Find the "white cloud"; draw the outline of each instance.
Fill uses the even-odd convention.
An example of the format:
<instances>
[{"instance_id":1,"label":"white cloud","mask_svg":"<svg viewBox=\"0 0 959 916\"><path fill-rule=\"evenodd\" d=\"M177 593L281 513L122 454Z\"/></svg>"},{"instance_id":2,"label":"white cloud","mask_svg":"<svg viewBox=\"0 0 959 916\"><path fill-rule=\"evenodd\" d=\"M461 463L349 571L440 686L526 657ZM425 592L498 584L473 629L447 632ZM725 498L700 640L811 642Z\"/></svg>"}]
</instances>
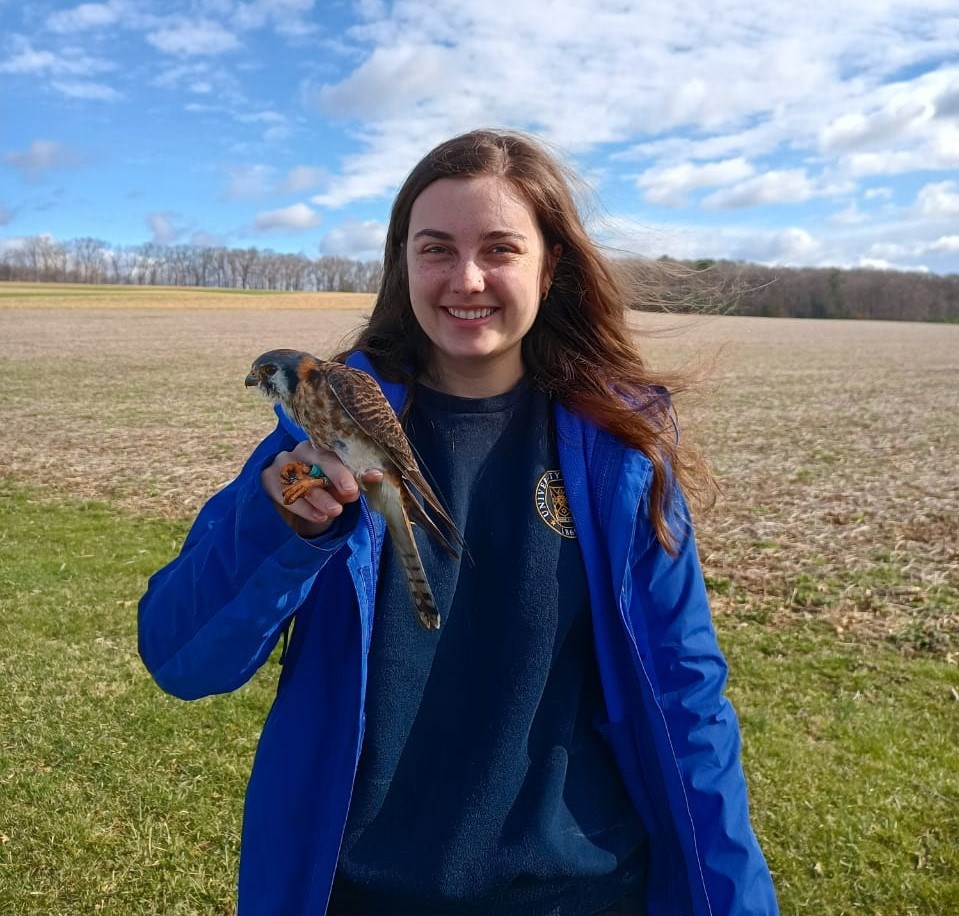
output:
<instances>
[{"instance_id":1,"label":"white cloud","mask_svg":"<svg viewBox=\"0 0 959 916\"><path fill-rule=\"evenodd\" d=\"M909 272L929 273L929 268L924 265L918 265L899 263L894 263L882 258L872 258L864 257L859 260L857 266L864 269L868 269L884 271L891 270Z\"/></svg>"},{"instance_id":2,"label":"white cloud","mask_svg":"<svg viewBox=\"0 0 959 916\"><path fill-rule=\"evenodd\" d=\"M936 168L949 169L959 166L959 125L947 123L938 124L931 139L932 161L927 164L926 168Z\"/></svg>"},{"instance_id":3,"label":"white cloud","mask_svg":"<svg viewBox=\"0 0 959 916\"><path fill-rule=\"evenodd\" d=\"M273 166L261 163L257 163L233 168L229 171L230 181L225 197L229 200L261 200L271 197L302 193L313 189L328 179L328 172L324 169L303 165L294 167L281 177L280 172Z\"/></svg>"},{"instance_id":4,"label":"white cloud","mask_svg":"<svg viewBox=\"0 0 959 916\"><path fill-rule=\"evenodd\" d=\"M802 264L817 260L822 251L822 245L806 230L799 227L791 227L770 233L765 238L756 238L750 246L750 258L763 263L778 264Z\"/></svg>"},{"instance_id":5,"label":"white cloud","mask_svg":"<svg viewBox=\"0 0 959 916\"><path fill-rule=\"evenodd\" d=\"M833 240L814 236L807 230L798 226L770 230L763 226L742 226L734 223L705 226L679 226L668 223L653 223L617 218L603 220L601 229L594 226L591 231L613 249L615 254L634 255L655 258L665 254L683 260L707 259L744 261L784 266L839 264L845 261L845 252L840 250Z\"/></svg>"},{"instance_id":6,"label":"white cloud","mask_svg":"<svg viewBox=\"0 0 959 916\"><path fill-rule=\"evenodd\" d=\"M194 81L207 78L209 73L209 64L204 61L199 61L174 65L163 68L151 81L152 85L162 88L175 88Z\"/></svg>"},{"instance_id":7,"label":"white cloud","mask_svg":"<svg viewBox=\"0 0 959 916\"><path fill-rule=\"evenodd\" d=\"M173 92L185 92L200 96L209 101L204 104L189 102L181 103L184 110L209 114L214 116L225 114L235 119L237 114L249 114L246 108L249 104L244 93L240 77L221 59L178 58L174 64L161 57L153 68L155 76L149 81L151 85Z\"/></svg>"},{"instance_id":8,"label":"white cloud","mask_svg":"<svg viewBox=\"0 0 959 916\"><path fill-rule=\"evenodd\" d=\"M116 101L124 97L118 91L105 84L92 81L72 80L53 80L50 85L57 91L63 95L71 98L93 100Z\"/></svg>"},{"instance_id":9,"label":"white cloud","mask_svg":"<svg viewBox=\"0 0 959 916\"><path fill-rule=\"evenodd\" d=\"M934 220L959 218L959 185L954 181L949 180L940 182L927 184L919 192L916 199L915 211L920 218Z\"/></svg>"},{"instance_id":10,"label":"white cloud","mask_svg":"<svg viewBox=\"0 0 959 916\"><path fill-rule=\"evenodd\" d=\"M892 189L888 187L877 187L864 190L863 196L865 200L891 200L894 193Z\"/></svg>"},{"instance_id":11,"label":"white cloud","mask_svg":"<svg viewBox=\"0 0 959 916\"><path fill-rule=\"evenodd\" d=\"M161 52L181 57L204 56L215 56L236 50L242 46L235 34L213 20L200 20L198 21L184 21L174 25L161 28L146 35L146 40Z\"/></svg>"},{"instance_id":12,"label":"white cloud","mask_svg":"<svg viewBox=\"0 0 959 916\"><path fill-rule=\"evenodd\" d=\"M790 138L790 131L795 132L798 128L784 119L772 120L764 118L754 125L740 129L736 128L706 137L670 137L631 145L625 151L611 155L612 161L636 161L651 160L666 163L680 159L707 161L719 158L736 158L742 156L757 159L772 153Z\"/></svg>"},{"instance_id":13,"label":"white cloud","mask_svg":"<svg viewBox=\"0 0 959 916\"><path fill-rule=\"evenodd\" d=\"M298 166L291 169L280 184L279 189L281 193L300 193L314 189L324 182L328 177L327 171L321 168L308 166Z\"/></svg>"},{"instance_id":14,"label":"white cloud","mask_svg":"<svg viewBox=\"0 0 959 916\"><path fill-rule=\"evenodd\" d=\"M637 181L639 188L645 189L644 198L651 203L669 206L681 206L687 202L687 192L697 188L728 184L748 178L754 173L754 167L743 157L729 159L697 165L689 162L652 168L643 173Z\"/></svg>"},{"instance_id":15,"label":"white cloud","mask_svg":"<svg viewBox=\"0 0 959 916\"><path fill-rule=\"evenodd\" d=\"M941 236L928 247L930 251L950 253L959 253L959 235Z\"/></svg>"},{"instance_id":16,"label":"white cloud","mask_svg":"<svg viewBox=\"0 0 959 916\"><path fill-rule=\"evenodd\" d=\"M127 4L119 0L112 0L106 3L83 3L71 9L58 11L52 14L47 20L47 27L52 31L58 33L71 33L110 26L121 20L128 10Z\"/></svg>"},{"instance_id":17,"label":"white cloud","mask_svg":"<svg viewBox=\"0 0 959 916\"><path fill-rule=\"evenodd\" d=\"M936 117L954 117L959 116L959 85L952 85L946 89L935 99Z\"/></svg>"},{"instance_id":18,"label":"white cloud","mask_svg":"<svg viewBox=\"0 0 959 916\"><path fill-rule=\"evenodd\" d=\"M320 249L323 254L340 256L362 260L371 260L381 258L386 235L386 227L383 223L372 220L361 221L355 220L347 220L341 225L327 233L320 245Z\"/></svg>"},{"instance_id":19,"label":"white cloud","mask_svg":"<svg viewBox=\"0 0 959 916\"><path fill-rule=\"evenodd\" d=\"M628 4L608 2L556 5L545 18L533 5L517 4L495 8L457 2L446 4L441 18L424 2L411 1L388 8L370 3L371 22L356 32L368 50L361 65L343 80L321 87L315 96L326 110L366 122L364 149L343 168L349 186L330 195L341 201L380 191L392 183L363 176L374 167L380 149L410 136L442 137L468 126L485 123L526 126L574 152L692 124L699 135L733 131L742 135L749 120L765 119L779 133L773 148L796 127L785 118L772 118L789 106L798 107L828 83L841 50L818 40L819 24L786 14L746 17L755 24L749 36L755 46L744 50L740 18L748 12L737 3L720 10L649 7L640 15ZM733 149L696 150L689 158L730 158L753 154L755 148L739 142ZM484 64L493 45L496 49L496 72Z\"/></svg>"},{"instance_id":20,"label":"white cloud","mask_svg":"<svg viewBox=\"0 0 959 916\"><path fill-rule=\"evenodd\" d=\"M290 231L302 231L319 225L321 219L319 214L303 203L298 203L288 207L274 210L261 212L256 215L254 222L254 229L259 232Z\"/></svg>"},{"instance_id":21,"label":"white cloud","mask_svg":"<svg viewBox=\"0 0 959 916\"><path fill-rule=\"evenodd\" d=\"M12 35L7 44L9 49L0 62L0 73L6 73L22 75L85 77L110 71L115 68L112 63L89 56L80 49L69 47L60 49L56 52L35 49L29 40L19 35Z\"/></svg>"},{"instance_id":22,"label":"white cloud","mask_svg":"<svg viewBox=\"0 0 959 916\"><path fill-rule=\"evenodd\" d=\"M150 213L146 219L146 223L151 233L153 243L165 245L171 244L183 235L186 230L178 224L180 218L177 214L167 211Z\"/></svg>"},{"instance_id":23,"label":"white cloud","mask_svg":"<svg viewBox=\"0 0 959 916\"><path fill-rule=\"evenodd\" d=\"M790 169L788 170L773 170L740 182L729 188L716 191L703 199L702 206L708 209L734 209L773 204L784 204L804 202L817 195L817 188L804 169Z\"/></svg>"},{"instance_id":24,"label":"white cloud","mask_svg":"<svg viewBox=\"0 0 959 916\"><path fill-rule=\"evenodd\" d=\"M288 138L292 132L286 117L278 112L270 110L255 112L240 111L233 114L238 122L245 124L256 124L267 125L267 129L263 131L262 139L267 145L274 144Z\"/></svg>"},{"instance_id":25,"label":"white cloud","mask_svg":"<svg viewBox=\"0 0 959 916\"><path fill-rule=\"evenodd\" d=\"M884 145L899 139L932 118L935 109L929 104L914 100L905 100L895 102L882 110L868 114L856 113L840 115L820 132L820 148L826 152L843 152L864 147Z\"/></svg>"},{"instance_id":26,"label":"white cloud","mask_svg":"<svg viewBox=\"0 0 959 916\"><path fill-rule=\"evenodd\" d=\"M720 162L749 163L773 176L713 197L709 206L752 206L752 200L796 202L851 191L850 180L870 174L892 174L932 155L941 168L951 137L938 140L933 116L937 98L947 103L957 78L948 64L959 30L929 27L943 18L944 0L892 0L885 4L851 0L838 24L830 4L750 4L743 0L685 0L653 7L603 0L552 5L548 17L532 4L488 5L448 0L440 17L428 0L388 4L370 1L356 7L366 19L348 35L361 61L344 77L308 87L305 94L322 110L357 126L358 148L341 163L340 174L314 201L330 207L388 194L418 157L406 152L411 136L420 155L435 141L477 124L508 125L532 130L577 156L611 144L631 144L615 155L644 163L640 186L651 204L684 205L687 191L752 178L744 170L733 178L702 172L702 183L689 186L681 171ZM828 157L871 154L833 168ZM921 75L907 80L899 75L911 67ZM495 47L496 68L486 65Z\"/></svg>"},{"instance_id":27,"label":"white cloud","mask_svg":"<svg viewBox=\"0 0 959 916\"><path fill-rule=\"evenodd\" d=\"M855 200L844 209L835 213L828 217L829 224L837 226L848 226L859 225L865 222L869 219L868 215L860 211Z\"/></svg>"},{"instance_id":28,"label":"white cloud","mask_svg":"<svg viewBox=\"0 0 959 916\"><path fill-rule=\"evenodd\" d=\"M6 237L0 239L0 254L22 251L26 247L28 239L24 237Z\"/></svg>"},{"instance_id":29,"label":"white cloud","mask_svg":"<svg viewBox=\"0 0 959 916\"><path fill-rule=\"evenodd\" d=\"M855 178L884 175L899 175L917 171L946 170L959 165L959 129L946 123L937 123L929 127L921 143L913 143L902 149L855 153L841 160L841 166L846 173Z\"/></svg>"},{"instance_id":30,"label":"white cloud","mask_svg":"<svg viewBox=\"0 0 959 916\"><path fill-rule=\"evenodd\" d=\"M399 185L427 149L447 138L447 134L438 126L418 133L402 133L391 122L377 133L394 137L389 143L382 136L371 142L365 151L349 157L344 163L341 173L330 177L325 190L312 198L312 202L320 206L337 208L358 200L384 196Z\"/></svg>"},{"instance_id":31,"label":"white cloud","mask_svg":"<svg viewBox=\"0 0 959 916\"><path fill-rule=\"evenodd\" d=\"M883 261L888 262L892 259L901 259L905 257L909 257L915 253L917 249L915 245L907 245L897 242L878 242L869 246L867 254L870 258Z\"/></svg>"},{"instance_id":32,"label":"white cloud","mask_svg":"<svg viewBox=\"0 0 959 916\"><path fill-rule=\"evenodd\" d=\"M266 198L272 194L276 183L277 171L273 166L262 164L255 164L235 168L230 171L230 182L225 195L227 200L256 200Z\"/></svg>"},{"instance_id":33,"label":"white cloud","mask_svg":"<svg viewBox=\"0 0 959 916\"><path fill-rule=\"evenodd\" d=\"M36 140L25 151L5 154L3 158L8 165L20 171L22 177L29 183L35 183L41 180L48 171L79 168L84 164L84 158L79 152L61 143L45 140Z\"/></svg>"},{"instance_id":34,"label":"white cloud","mask_svg":"<svg viewBox=\"0 0 959 916\"><path fill-rule=\"evenodd\" d=\"M868 245L865 257L873 261L885 263L893 269L924 269L926 268L906 265L924 257L939 257L959 253L959 235L953 235L924 238L918 235L906 242L892 241L878 241Z\"/></svg>"},{"instance_id":35,"label":"white cloud","mask_svg":"<svg viewBox=\"0 0 959 916\"><path fill-rule=\"evenodd\" d=\"M238 4L232 13L231 21L240 30L257 30L271 23L278 34L291 38L301 38L314 34L318 27L309 20L309 16L314 6L314 0L253 0L253 2Z\"/></svg>"},{"instance_id":36,"label":"white cloud","mask_svg":"<svg viewBox=\"0 0 959 916\"><path fill-rule=\"evenodd\" d=\"M396 47L377 47L362 65L339 84L321 87L317 95L317 102L326 110L334 114L349 116L361 111L365 118L387 117L399 108L404 108L429 99L438 86L455 77L457 66L455 49L428 45L402 44Z\"/></svg>"},{"instance_id":37,"label":"white cloud","mask_svg":"<svg viewBox=\"0 0 959 916\"><path fill-rule=\"evenodd\" d=\"M843 112L819 132L819 150L827 155L838 155L837 166L853 178L875 175L896 175L916 171L949 169L959 164L959 125L942 114L941 107L949 108L959 72L955 66L946 65L929 70L909 80L883 83L862 94L859 110Z\"/></svg>"}]
</instances>

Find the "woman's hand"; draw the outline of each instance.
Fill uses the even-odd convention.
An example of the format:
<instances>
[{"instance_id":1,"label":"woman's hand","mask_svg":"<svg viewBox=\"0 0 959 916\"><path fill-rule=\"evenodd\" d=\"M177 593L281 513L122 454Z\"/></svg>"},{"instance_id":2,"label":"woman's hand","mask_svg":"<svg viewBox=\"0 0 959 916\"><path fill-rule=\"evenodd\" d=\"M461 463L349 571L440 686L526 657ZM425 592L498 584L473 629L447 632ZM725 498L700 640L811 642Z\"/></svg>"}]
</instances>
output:
<instances>
[{"instance_id":1,"label":"woman's hand","mask_svg":"<svg viewBox=\"0 0 959 916\"><path fill-rule=\"evenodd\" d=\"M361 491L353 475L333 452L315 449L308 441L302 441L293 450L280 452L261 474L261 481L267 493L276 504L283 517L301 537L316 537L328 529L335 518L342 513L344 504L356 501ZM319 466L329 480L326 488L314 487L304 496L288 506L284 504L282 494L281 471L288 463L297 461ZM362 483L377 483L383 479L382 471L372 468L361 475Z\"/></svg>"}]
</instances>

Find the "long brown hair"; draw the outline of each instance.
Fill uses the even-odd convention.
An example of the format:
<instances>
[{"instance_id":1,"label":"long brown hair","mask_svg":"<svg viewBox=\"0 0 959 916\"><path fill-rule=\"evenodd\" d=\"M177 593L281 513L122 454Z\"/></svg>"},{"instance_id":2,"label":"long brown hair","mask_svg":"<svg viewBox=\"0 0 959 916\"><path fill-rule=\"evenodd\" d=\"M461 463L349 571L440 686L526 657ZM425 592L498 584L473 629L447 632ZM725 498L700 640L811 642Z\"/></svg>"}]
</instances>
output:
<instances>
[{"instance_id":1,"label":"long brown hair","mask_svg":"<svg viewBox=\"0 0 959 916\"><path fill-rule=\"evenodd\" d=\"M371 316L350 350L337 356L341 359L357 349L364 352L386 379L410 383L430 365L431 343L415 318L410 301L405 246L413 203L428 185L442 178L493 176L506 178L529 204L538 221L547 252L561 245L549 292L522 344L524 364L531 381L568 407L647 455L655 471L650 496L650 515L658 540L672 553L677 538L669 523L673 478L691 500L699 504L712 500L714 480L697 451L680 441L670 400L664 393L679 380L649 370L626 323L626 308L635 301L628 293L622 272L615 271L584 229L571 189L572 177L537 141L521 133L478 129L446 141L427 154L411 172L395 199L386 238L383 279Z\"/></svg>"}]
</instances>

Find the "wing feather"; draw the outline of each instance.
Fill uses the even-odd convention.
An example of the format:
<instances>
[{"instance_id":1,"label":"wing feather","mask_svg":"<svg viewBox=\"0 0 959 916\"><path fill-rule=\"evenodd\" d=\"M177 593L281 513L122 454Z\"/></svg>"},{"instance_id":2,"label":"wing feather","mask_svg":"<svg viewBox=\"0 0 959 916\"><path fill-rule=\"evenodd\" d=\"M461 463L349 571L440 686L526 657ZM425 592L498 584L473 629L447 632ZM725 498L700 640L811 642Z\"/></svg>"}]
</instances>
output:
<instances>
[{"instance_id":1,"label":"wing feather","mask_svg":"<svg viewBox=\"0 0 959 916\"><path fill-rule=\"evenodd\" d=\"M432 511L449 531L452 540L461 545L462 538L455 525L421 472L401 424L375 379L361 370L337 363L327 363L324 367L324 375L331 391L343 409L361 431L387 453L404 480L419 492ZM440 534L434 527L434 535Z\"/></svg>"}]
</instances>

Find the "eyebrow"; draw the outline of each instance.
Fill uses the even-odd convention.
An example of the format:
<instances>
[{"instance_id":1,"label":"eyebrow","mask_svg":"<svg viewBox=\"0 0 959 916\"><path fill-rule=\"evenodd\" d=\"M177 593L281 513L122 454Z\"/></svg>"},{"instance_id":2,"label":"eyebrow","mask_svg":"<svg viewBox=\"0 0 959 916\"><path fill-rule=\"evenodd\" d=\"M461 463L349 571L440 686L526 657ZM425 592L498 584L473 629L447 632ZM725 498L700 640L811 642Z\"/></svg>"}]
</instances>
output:
<instances>
[{"instance_id":1,"label":"eyebrow","mask_svg":"<svg viewBox=\"0 0 959 916\"><path fill-rule=\"evenodd\" d=\"M511 239L525 242L528 241L527 237L518 231L510 230L491 230L483 234L482 238L485 240L492 240ZM450 241L454 240L454 236L450 233L437 229L426 228L415 233L412 240L415 241L422 237L426 237L433 238L444 241Z\"/></svg>"}]
</instances>

